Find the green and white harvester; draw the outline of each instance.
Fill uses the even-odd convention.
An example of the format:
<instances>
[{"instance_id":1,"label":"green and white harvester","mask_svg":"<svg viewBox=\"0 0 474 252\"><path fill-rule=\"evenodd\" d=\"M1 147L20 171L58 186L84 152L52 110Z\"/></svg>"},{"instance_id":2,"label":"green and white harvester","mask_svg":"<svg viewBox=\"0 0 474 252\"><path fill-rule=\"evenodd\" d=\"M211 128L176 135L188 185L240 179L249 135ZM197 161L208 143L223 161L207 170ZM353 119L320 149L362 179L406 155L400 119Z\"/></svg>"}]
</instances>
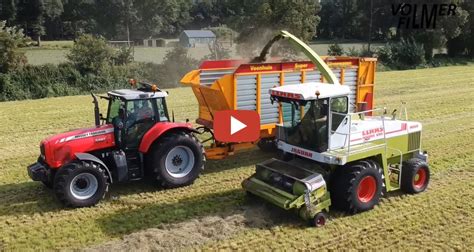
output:
<instances>
[{"instance_id":1,"label":"green and white harvester","mask_svg":"<svg viewBox=\"0 0 474 252\"><path fill-rule=\"evenodd\" d=\"M341 85L324 61L306 45L289 33L283 32L278 38L287 38L301 49L313 61L328 83L313 82L300 85L281 86L270 89L270 95L273 102L278 102L285 113L283 123L277 126L277 147L283 154L281 159L271 159L256 165L256 173L241 183L243 188L250 194L261 198L287 210L294 210L304 219L309 221L315 226L323 226L326 222L326 213L333 207L351 213L357 213L371 209L378 204L384 193L399 190L409 193L421 193L428 187L430 172L427 162L428 156L421 148L422 125L418 122L397 119L395 111L389 115L385 108L351 113L350 90L349 86Z\"/></svg>"}]
</instances>

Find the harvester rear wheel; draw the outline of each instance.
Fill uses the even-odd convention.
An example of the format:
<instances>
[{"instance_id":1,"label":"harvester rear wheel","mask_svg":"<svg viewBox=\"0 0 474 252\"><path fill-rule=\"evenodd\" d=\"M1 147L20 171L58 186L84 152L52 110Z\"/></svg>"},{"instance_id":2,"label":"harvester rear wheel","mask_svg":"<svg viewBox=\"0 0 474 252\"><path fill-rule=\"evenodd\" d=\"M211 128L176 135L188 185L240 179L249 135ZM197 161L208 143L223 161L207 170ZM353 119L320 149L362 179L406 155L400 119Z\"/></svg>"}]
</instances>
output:
<instances>
[{"instance_id":1,"label":"harvester rear wheel","mask_svg":"<svg viewBox=\"0 0 474 252\"><path fill-rule=\"evenodd\" d=\"M192 184L198 177L204 168L205 160L204 149L202 145L196 137L189 133L181 132L167 135L158 142L151 153L151 159L149 164L154 172L161 186L168 188L175 188Z\"/></svg>"},{"instance_id":2,"label":"harvester rear wheel","mask_svg":"<svg viewBox=\"0 0 474 252\"><path fill-rule=\"evenodd\" d=\"M352 213L356 213L369 210L379 203L382 192L382 175L378 169L369 164L365 161L360 161L341 167L339 167L335 174L331 184L331 200L336 208Z\"/></svg>"},{"instance_id":3,"label":"harvester rear wheel","mask_svg":"<svg viewBox=\"0 0 474 252\"><path fill-rule=\"evenodd\" d=\"M407 193L413 193L411 194L419 193L425 191L429 183L430 177L430 171L427 163L420 159L416 158L412 158L404 162L402 166L401 190Z\"/></svg>"},{"instance_id":4,"label":"harvester rear wheel","mask_svg":"<svg viewBox=\"0 0 474 252\"><path fill-rule=\"evenodd\" d=\"M102 199L104 198L105 194L108 190L109 183L108 182L108 178L105 171L101 166L94 163L84 162L72 162L65 165L57 171L54 182L54 190L57 197L65 206L72 207L87 207L95 205Z\"/></svg>"}]
</instances>

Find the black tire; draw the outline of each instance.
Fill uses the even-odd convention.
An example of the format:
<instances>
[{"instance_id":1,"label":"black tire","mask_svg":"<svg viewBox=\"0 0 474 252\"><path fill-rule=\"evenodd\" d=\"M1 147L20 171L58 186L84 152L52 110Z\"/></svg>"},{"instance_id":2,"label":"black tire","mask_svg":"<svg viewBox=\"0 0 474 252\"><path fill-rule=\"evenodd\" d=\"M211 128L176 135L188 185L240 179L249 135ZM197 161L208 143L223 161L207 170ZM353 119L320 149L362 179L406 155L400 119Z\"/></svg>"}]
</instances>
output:
<instances>
[{"instance_id":1,"label":"black tire","mask_svg":"<svg viewBox=\"0 0 474 252\"><path fill-rule=\"evenodd\" d=\"M173 133L160 138L152 151L149 166L154 173L161 186L168 188L173 188L190 185L198 178L205 165L205 154L203 146L195 136L188 133L183 132L179 133ZM186 158L173 154L181 152L175 152L177 148L182 149L184 154L192 158L194 163L191 165L189 162L189 168L185 167L183 172L181 168L184 161L186 163ZM167 169L167 156L170 160L168 160L169 167ZM171 171L177 169L176 174ZM172 156L168 157L168 153Z\"/></svg>"},{"instance_id":2,"label":"black tire","mask_svg":"<svg viewBox=\"0 0 474 252\"><path fill-rule=\"evenodd\" d=\"M327 215L325 213L321 212L320 212L316 214L311 221L311 225L318 228L319 227L321 227L325 225L327 221Z\"/></svg>"},{"instance_id":3,"label":"black tire","mask_svg":"<svg viewBox=\"0 0 474 252\"><path fill-rule=\"evenodd\" d=\"M368 163L371 167L375 169L381 174L382 182L382 196L386 194L387 193L386 188L385 178L384 171L382 165L380 165L380 163L372 159L367 159L360 162L368 162Z\"/></svg>"},{"instance_id":4,"label":"black tire","mask_svg":"<svg viewBox=\"0 0 474 252\"><path fill-rule=\"evenodd\" d=\"M103 198L108 190L109 182L105 170L99 165L94 163L77 161L67 164L60 168L57 172L54 181L54 191L58 200L66 206L71 207L87 207L96 205ZM84 194L80 195L76 190L85 190ZM91 182L88 178L93 180L96 182ZM87 190L88 187L91 190Z\"/></svg>"},{"instance_id":5,"label":"black tire","mask_svg":"<svg viewBox=\"0 0 474 252\"><path fill-rule=\"evenodd\" d=\"M274 138L262 138L257 144L257 145L259 148L261 150L265 152L274 152L278 149L277 146L276 142Z\"/></svg>"},{"instance_id":6,"label":"black tire","mask_svg":"<svg viewBox=\"0 0 474 252\"><path fill-rule=\"evenodd\" d=\"M369 210L379 203L382 192L382 177L380 172L365 161L359 161L338 168L335 172L334 176L331 180L330 190L332 203L335 208L351 213L356 213Z\"/></svg>"},{"instance_id":7,"label":"black tire","mask_svg":"<svg viewBox=\"0 0 474 252\"><path fill-rule=\"evenodd\" d=\"M400 186L402 191L413 194L419 193L425 191L429 183L430 177L430 171L429 167L426 162L417 158L413 158L403 162L402 169L401 185Z\"/></svg>"},{"instance_id":8,"label":"black tire","mask_svg":"<svg viewBox=\"0 0 474 252\"><path fill-rule=\"evenodd\" d=\"M49 169L47 177L47 181L43 181L41 182L45 185L44 186L50 189L53 189L54 183L55 173L56 175L56 170L50 169Z\"/></svg>"}]
</instances>

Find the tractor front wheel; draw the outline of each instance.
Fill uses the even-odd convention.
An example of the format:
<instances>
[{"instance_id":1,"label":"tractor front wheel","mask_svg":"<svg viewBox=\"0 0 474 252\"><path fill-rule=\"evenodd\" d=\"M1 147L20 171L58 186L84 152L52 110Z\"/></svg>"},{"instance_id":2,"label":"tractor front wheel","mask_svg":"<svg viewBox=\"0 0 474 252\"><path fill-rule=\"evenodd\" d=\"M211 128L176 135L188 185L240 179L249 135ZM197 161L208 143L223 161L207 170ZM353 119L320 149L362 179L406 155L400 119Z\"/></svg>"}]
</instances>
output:
<instances>
[{"instance_id":1,"label":"tractor front wheel","mask_svg":"<svg viewBox=\"0 0 474 252\"><path fill-rule=\"evenodd\" d=\"M430 171L427 163L420 159L416 158L412 158L404 162L402 166L401 188L404 192L413 194L418 193L425 191L429 183L430 177Z\"/></svg>"},{"instance_id":2,"label":"tractor front wheel","mask_svg":"<svg viewBox=\"0 0 474 252\"><path fill-rule=\"evenodd\" d=\"M54 181L54 190L57 197L63 204L69 207L87 207L95 205L102 199L104 198L105 194L108 190L109 183L108 182L108 178L104 169L98 164L86 162L72 162L60 168L57 172Z\"/></svg>"},{"instance_id":3,"label":"tractor front wheel","mask_svg":"<svg viewBox=\"0 0 474 252\"><path fill-rule=\"evenodd\" d=\"M331 199L335 207L351 213L356 213L369 210L379 203L383 186L382 175L378 169L364 161L360 161L338 168L336 172L335 176L332 180L331 189Z\"/></svg>"},{"instance_id":4,"label":"tractor front wheel","mask_svg":"<svg viewBox=\"0 0 474 252\"><path fill-rule=\"evenodd\" d=\"M189 185L193 183L203 169L205 161L204 148L197 138L190 134L182 132L168 135L161 139L159 141L152 151L151 166L157 178L161 185L167 188L174 188Z\"/></svg>"},{"instance_id":5,"label":"tractor front wheel","mask_svg":"<svg viewBox=\"0 0 474 252\"><path fill-rule=\"evenodd\" d=\"M42 181L42 182L47 188L52 189L53 189L54 184L54 180L56 172L56 170L50 169L49 170L47 176L47 181Z\"/></svg>"}]
</instances>

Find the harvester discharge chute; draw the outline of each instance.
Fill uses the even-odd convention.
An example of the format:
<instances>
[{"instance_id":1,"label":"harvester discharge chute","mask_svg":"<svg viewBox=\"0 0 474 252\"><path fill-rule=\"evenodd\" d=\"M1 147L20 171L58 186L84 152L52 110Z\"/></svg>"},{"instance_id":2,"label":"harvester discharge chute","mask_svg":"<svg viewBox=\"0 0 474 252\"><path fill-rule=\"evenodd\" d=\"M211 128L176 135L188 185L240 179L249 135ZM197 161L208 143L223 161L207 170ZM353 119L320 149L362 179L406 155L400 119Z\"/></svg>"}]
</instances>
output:
<instances>
[{"instance_id":1,"label":"harvester discharge chute","mask_svg":"<svg viewBox=\"0 0 474 252\"><path fill-rule=\"evenodd\" d=\"M373 105L373 93L375 76L376 59L372 58L342 57L320 57L307 45L286 31L282 31L266 45L259 57L252 60L233 60L203 61L199 69L191 71L182 78L181 83L185 85L191 86L199 105L199 116L195 122L202 125L201 129L212 134L215 111L228 110L253 110L259 112L261 129L259 142L246 143L229 143L216 141L211 138L212 142L206 149L207 159L222 159L240 150L252 148L257 144L263 150L275 150L275 142L276 124L281 124L285 118L290 116L290 108L271 101L269 91L274 86L297 85L302 85L313 82L325 82L350 86L351 91L350 102L355 105L351 107L351 111L357 111L361 108L371 109ZM297 49L302 51L311 61L281 61L273 59L266 61L266 56L274 43L282 39L286 39Z\"/></svg>"}]
</instances>

